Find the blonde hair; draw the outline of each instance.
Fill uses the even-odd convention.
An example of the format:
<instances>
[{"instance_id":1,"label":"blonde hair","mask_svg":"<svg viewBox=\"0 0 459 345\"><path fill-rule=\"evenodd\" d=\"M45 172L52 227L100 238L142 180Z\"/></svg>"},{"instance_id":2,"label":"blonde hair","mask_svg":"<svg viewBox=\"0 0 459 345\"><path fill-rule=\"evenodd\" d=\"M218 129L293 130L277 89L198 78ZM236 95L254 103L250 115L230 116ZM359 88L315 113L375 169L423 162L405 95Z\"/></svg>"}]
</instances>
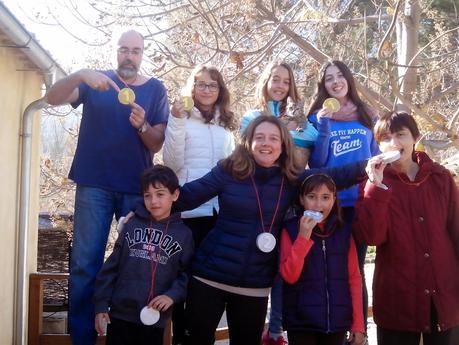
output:
<instances>
[{"instance_id":1,"label":"blonde hair","mask_svg":"<svg viewBox=\"0 0 459 345\"><path fill-rule=\"evenodd\" d=\"M272 71L275 67L282 67L288 70L289 76L290 81L288 94L286 98L289 96L294 103L298 102L299 98L299 94L296 85L293 71L290 65L284 61L279 60L275 60L267 65L261 75L257 83L255 94L257 106L265 115L274 115L270 114L267 105L269 98L267 87L269 81L271 77ZM283 99L281 106L281 114L285 113L286 103L286 99Z\"/></svg>"}]
</instances>

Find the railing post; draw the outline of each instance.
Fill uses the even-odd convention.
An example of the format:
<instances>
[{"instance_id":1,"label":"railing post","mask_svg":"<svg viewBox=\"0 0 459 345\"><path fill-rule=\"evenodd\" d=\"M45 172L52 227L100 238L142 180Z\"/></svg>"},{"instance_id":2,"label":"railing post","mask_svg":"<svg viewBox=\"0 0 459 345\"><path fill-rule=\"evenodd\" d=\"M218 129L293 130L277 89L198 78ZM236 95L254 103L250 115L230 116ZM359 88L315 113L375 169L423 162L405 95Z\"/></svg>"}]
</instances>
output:
<instances>
[{"instance_id":1,"label":"railing post","mask_svg":"<svg viewBox=\"0 0 459 345\"><path fill-rule=\"evenodd\" d=\"M171 345L172 343L172 326L171 319L170 319L166 321L166 322L164 330L163 345Z\"/></svg>"},{"instance_id":2,"label":"railing post","mask_svg":"<svg viewBox=\"0 0 459 345\"><path fill-rule=\"evenodd\" d=\"M28 345L39 345L40 341L40 336L42 332L42 323L43 301L43 282L38 274L34 273L30 275L29 282L29 302L28 325Z\"/></svg>"}]
</instances>

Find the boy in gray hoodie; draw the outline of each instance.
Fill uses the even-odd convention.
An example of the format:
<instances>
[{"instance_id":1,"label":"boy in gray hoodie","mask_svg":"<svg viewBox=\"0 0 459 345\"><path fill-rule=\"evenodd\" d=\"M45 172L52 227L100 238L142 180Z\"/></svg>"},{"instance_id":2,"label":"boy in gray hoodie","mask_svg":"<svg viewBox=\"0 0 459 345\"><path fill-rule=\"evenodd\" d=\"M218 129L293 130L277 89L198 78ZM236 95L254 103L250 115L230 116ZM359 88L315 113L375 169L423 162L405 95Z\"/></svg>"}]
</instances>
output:
<instances>
[{"instance_id":1,"label":"boy in gray hoodie","mask_svg":"<svg viewBox=\"0 0 459 345\"><path fill-rule=\"evenodd\" d=\"M96 315L95 327L98 334L104 334L104 324L108 323L106 345L122 345L135 344L162 345L165 322L171 315L172 304L185 300L188 278L185 271L190 263L193 252L193 241L191 231L181 221L180 213L171 214L172 203L177 200L179 193L179 183L176 175L170 168L160 165L156 165L144 172L141 178L141 187L145 203L137 206L135 214L124 226L115 244L113 252L104 264L97 277L94 298Z\"/></svg>"}]
</instances>

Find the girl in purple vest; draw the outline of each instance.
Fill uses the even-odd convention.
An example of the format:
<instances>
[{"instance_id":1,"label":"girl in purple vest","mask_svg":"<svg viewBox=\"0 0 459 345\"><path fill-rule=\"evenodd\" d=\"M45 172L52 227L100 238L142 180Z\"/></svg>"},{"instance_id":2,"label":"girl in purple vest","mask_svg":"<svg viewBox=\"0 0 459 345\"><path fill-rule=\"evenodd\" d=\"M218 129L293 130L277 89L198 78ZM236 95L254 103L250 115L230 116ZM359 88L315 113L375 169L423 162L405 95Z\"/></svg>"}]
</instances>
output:
<instances>
[{"instance_id":1,"label":"girl in purple vest","mask_svg":"<svg viewBox=\"0 0 459 345\"><path fill-rule=\"evenodd\" d=\"M303 215L286 222L281 237L281 255L280 272L284 280L283 293L283 325L288 335L288 344L342 345L349 330L348 337L352 344L363 344L365 339L362 300L361 276L359 271L356 247L351 235L351 227L342 221L336 193L336 185L329 175L315 174L306 178L301 185L299 200Z\"/></svg>"}]
</instances>

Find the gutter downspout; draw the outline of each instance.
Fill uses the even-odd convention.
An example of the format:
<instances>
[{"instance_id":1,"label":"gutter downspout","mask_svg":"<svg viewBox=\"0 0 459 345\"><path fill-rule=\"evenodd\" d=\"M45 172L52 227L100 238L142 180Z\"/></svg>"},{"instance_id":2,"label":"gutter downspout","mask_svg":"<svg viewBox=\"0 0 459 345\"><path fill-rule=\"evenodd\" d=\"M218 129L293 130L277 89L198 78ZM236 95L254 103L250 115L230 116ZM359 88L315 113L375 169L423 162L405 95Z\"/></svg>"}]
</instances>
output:
<instances>
[{"instance_id":1,"label":"gutter downspout","mask_svg":"<svg viewBox=\"0 0 459 345\"><path fill-rule=\"evenodd\" d=\"M24 345L27 338L28 326L26 318L28 307L26 304L28 291L27 258L28 249L30 194L31 162L32 131L33 113L47 106L47 104L44 97L29 104L22 115L21 147L20 186L19 234L18 235L17 250L18 254L16 276L15 317L13 339L15 345ZM66 73L55 61L52 57L16 18L1 0L0 1L0 30L12 43L9 48L15 48L19 49L36 65L38 70L43 76L46 89L57 79L66 75Z\"/></svg>"},{"instance_id":2,"label":"gutter downspout","mask_svg":"<svg viewBox=\"0 0 459 345\"><path fill-rule=\"evenodd\" d=\"M34 113L42 109L48 105L45 96L29 104L24 111L22 118L21 144L21 166L20 189L19 233L18 240L18 260L17 279L16 286L17 290L16 297L16 312L15 335L15 344L20 345L25 345L27 325L26 314L28 307L25 303L27 299L26 294L28 291L27 261L28 245L28 237L29 233L28 229L29 221L30 197L31 164L32 132L33 117Z\"/></svg>"},{"instance_id":3,"label":"gutter downspout","mask_svg":"<svg viewBox=\"0 0 459 345\"><path fill-rule=\"evenodd\" d=\"M26 302L28 298L28 290L27 257L28 251L29 219L30 200L31 160L32 133L33 113L47 106L47 104L44 97L29 104L24 111L22 115L21 148L20 182L19 229L17 248L18 257L17 261L16 280L15 315L13 335L13 340L15 345L25 345L28 331L28 325L26 317L28 309ZM66 73L55 61L52 57L16 18L1 0L0 1L0 31L6 35L13 44L9 47L20 49L37 67L39 71L43 76L46 89L56 80L66 75Z\"/></svg>"}]
</instances>

